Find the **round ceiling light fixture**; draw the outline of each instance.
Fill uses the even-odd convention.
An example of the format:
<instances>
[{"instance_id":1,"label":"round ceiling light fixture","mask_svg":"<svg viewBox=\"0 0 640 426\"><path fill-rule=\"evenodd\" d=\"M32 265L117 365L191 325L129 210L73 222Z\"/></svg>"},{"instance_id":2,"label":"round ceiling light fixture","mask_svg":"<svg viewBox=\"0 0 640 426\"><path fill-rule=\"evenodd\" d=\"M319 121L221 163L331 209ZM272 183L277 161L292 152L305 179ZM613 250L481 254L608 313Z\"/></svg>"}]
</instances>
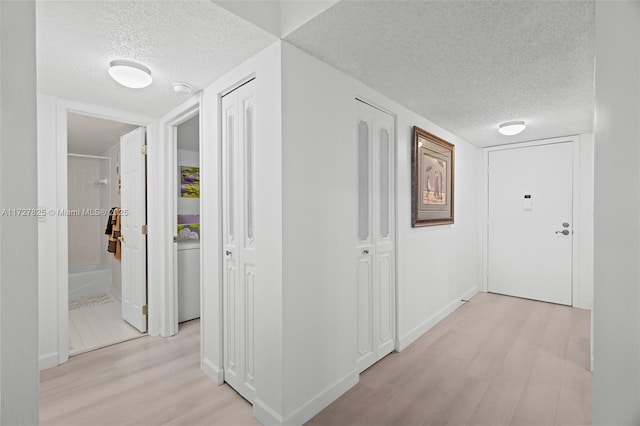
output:
<instances>
[{"instance_id":1,"label":"round ceiling light fixture","mask_svg":"<svg viewBox=\"0 0 640 426\"><path fill-rule=\"evenodd\" d=\"M180 95L188 95L191 93L192 89L191 85L188 84L183 82L173 82L172 85L175 92L176 93Z\"/></svg>"},{"instance_id":2,"label":"round ceiling light fixture","mask_svg":"<svg viewBox=\"0 0 640 426\"><path fill-rule=\"evenodd\" d=\"M110 62L109 75L118 83L126 87L136 89L147 87L152 83L151 71L144 66L135 62L126 60L115 60Z\"/></svg>"},{"instance_id":3,"label":"round ceiling light fixture","mask_svg":"<svg viewBox=\"0 0 640 426\"><path fill-rule=\"evenodd\" d=\"M520 133L524 130L526 126L524 121L510 121L508 122L504 122L499 125L498 132L504 135L510 136L515 135Z\"/></svg>"}]
</instances>

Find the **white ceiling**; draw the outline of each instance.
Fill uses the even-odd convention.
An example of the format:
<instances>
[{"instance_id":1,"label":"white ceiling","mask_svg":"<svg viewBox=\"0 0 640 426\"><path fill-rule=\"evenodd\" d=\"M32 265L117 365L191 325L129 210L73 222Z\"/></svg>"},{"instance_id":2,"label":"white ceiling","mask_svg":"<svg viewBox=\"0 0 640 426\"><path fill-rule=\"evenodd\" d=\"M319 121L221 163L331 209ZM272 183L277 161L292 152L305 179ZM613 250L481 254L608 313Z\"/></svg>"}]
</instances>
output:
<instances>
[{"instance_id":1,"label":"white ceiling","mask_svg":"<svg viewBox=\"0 0 640 426\"><path fill-rule=\"evenodd\" d=\"M175 81L183 81L192 85L196 91L204 88L224 73L278 39L274 36L208 0L196 1L37 1L36 8L38 86L39 92L119 109L152 117L160 117L185 100L186 96L174 94L171 84ZM107 72L109 62L115 59L127 59L141 63L151 70L155 82L147 88L135 90L124 88L112 80Z\"/></svg>"},{"instance_id":2,"label":"white ceiling","mask_svg":"<svg viewBox=\"0 0 640 426\"><path fill-rule=\"evenodd\" d=\"M592 131L594 110L594 2L589 1L341 1L289 35L286 40L373 88L466 140L481 147ZM501 136L496 130L499 122L524 119L529 127L516 137Z\"/></svg>"},{"instance_id":3,"label":"white ceiling","mask_svg":"<svg viewBox=\"0 0 640 426\"><path fill-rule=\"evenodd\" d=\"M320 14L287 36L286 40L359 80L459 136L479 146L488 146L592 131L593 121L594 1L358 1L344 0L323 11L326 5L316 11ZM186 99L175 94L170 86L173 81L187 81L197 90L204 88L224 73L276 40L275 36L209 0L194 1L37 1L38 88L40 92L106 106L158 118ZM138 61L151 69L155 81L150 87L138 90L126 89L114 82L107 74L108 62L118 58ZM499 122L524 119L529 127L516 137L501 136L496 130Z\"/></svg>"},{"instance_id":4,"label":"white ceiling","mask_svg":"<svg viewBox=\"0 0 640 426\"><path fill-rule=\"evenodd\" d=\"M72 113L67 114L67 128L68 152L73 154L94 155L102 155L109 149L120 142L120 137L136 128L137 126L94 117Z\"/></svg>"}]
</instances>

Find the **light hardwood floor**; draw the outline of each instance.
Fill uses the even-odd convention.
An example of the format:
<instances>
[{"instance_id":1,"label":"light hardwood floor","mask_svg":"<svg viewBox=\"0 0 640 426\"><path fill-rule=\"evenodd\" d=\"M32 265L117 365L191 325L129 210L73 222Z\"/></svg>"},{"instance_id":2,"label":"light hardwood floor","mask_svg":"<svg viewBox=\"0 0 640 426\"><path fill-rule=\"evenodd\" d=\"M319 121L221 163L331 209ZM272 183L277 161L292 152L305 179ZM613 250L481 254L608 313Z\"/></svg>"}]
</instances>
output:
<instances>
[{"instance_id":1,"label":"light hardwood floor","mask_svg":"<svg viewBox=\"0 0 640 426\"><path fill-rule=\"evenodd\" d=\"M141 333L122 319L121 303L115 299L110 303L106 303L69 310L69 353L71 356L99 348L132 339L144 336L146 333Z\"/></svg>"},{"instance_id":2,"label":"light hardwood floor","mask_svg":"<svg viewBox=\"0 0 640 426\"><path fill-rule=\"evenodd\" d=\"M200 371L199 320L181 324L180 333L170 338L144 337L73 357L65 364L41 372L41 425L152 425L161 424L184 425L258 425L257 421L253 418L251 406L228 386L217 386Z\"/></svg>"},{"instance_id":3,"label":"light hardwood floor","mask_svg":"<svg viewBox=\"0 0 640 426\"><path fill-rule=\"evenodd\" d=\"M379 425L550 425L587 425L591 423L590 327L590 312L563 306L485 293L480 293L399 354L392 353L363 373L357 385L311 420L311 425L337 425L356 424Z\"/></svg>"},{"instance_id":4,"label":"light hardwood floor","mask_svg":"<svg viewBox=\"0 0 640 426\"><path fill-rule=\"evenodd\" d=\"M525 424L534 425L585 425L591 423L591 375L588 370L589 360L590 313L583 310L503 296L480 293L399 354L392 353L363 373L357 385L311 420L309 424L432 425L440 424L473 425ZM145 337L74 357L67 364L41 372L41 424L84 425L155 424L207 425L256 424L250 405L226 385L217 387L199 370L199 322L193 321L186 324L178 335L168 339Z\"/></svg>"}]
</instances>

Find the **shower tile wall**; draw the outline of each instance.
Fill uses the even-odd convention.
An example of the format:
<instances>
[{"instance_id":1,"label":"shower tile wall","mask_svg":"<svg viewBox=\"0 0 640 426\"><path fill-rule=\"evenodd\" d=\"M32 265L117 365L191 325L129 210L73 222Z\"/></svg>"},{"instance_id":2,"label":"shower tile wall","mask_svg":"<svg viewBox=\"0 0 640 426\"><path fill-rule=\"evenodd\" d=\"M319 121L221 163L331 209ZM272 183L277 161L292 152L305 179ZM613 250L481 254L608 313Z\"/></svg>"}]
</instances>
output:
<instances>
[{"instance_id":1,"label":"shower tile wall","mask_svg":"<svg viewBox=\"0 0 640 426\"><path fill-rule=\"evenodd\" d=\"M103 216L76 215L68 217L69 229L69 264L70 268L87 265L96 265L101 263L103 244L102 234L104 233ZM100 164L101 160L97 159L74 157L68 157L68 206L71 211L86 209L101 209L101 188L95 184L100 178L101 169Z\"/></svg>"}]
</instances>

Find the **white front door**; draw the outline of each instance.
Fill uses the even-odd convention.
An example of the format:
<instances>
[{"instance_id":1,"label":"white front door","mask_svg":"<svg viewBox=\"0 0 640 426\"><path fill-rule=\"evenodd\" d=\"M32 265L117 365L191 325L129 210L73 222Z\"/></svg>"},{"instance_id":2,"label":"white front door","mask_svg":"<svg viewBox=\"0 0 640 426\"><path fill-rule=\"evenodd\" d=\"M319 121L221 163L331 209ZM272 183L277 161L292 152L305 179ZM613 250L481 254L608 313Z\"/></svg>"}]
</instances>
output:
<instances>
[{"instance_id":1,"label":"white front door","mask_svg":"<svg viewBox=\"0 0 640 426\"><path fill-rule=\"evenodd\" d=\"M571 142L492 151L488 153L489 180L488 191L488 291L497 293L567 305L572 305L572 245L573 231L572 216L573 194L573 148Z\"/></svg>"},{"instance_id":2,"label":"white front door","mask_svg":"<svg viewBox=\"0 0 640 426\"><path fill-rule=\"evenodd\" d=\"M255 83L251 81L223 97L222 102L223 212L223 263L224 373L225 381L251 403L255 396L254 301L256 277L256 236L254 219L255 191L255 158L254 154L255 134Z\"/></svg>"},{"instance_id":3,"label":"white front door","mask_svg":"<svg viewBox=\"0 0 640 426\"><path fill-rule=\"evenodd\" d=\"M122 285L122 318L142 332L146 332L147 326L146 303L147 295L146 270L147 266L146 251L146 236L143 232L143 224L146 228L146 177L145 156L142 152L145 141L145 128L138 128L120 138L121 208L122 212L121 219Z\"/></svg>"},{"instance_id":4,"label":"white front door","mask_svg":"<svg viewBox=\"0 0 640 426\"><path fill-rule=\"evenodd\" d=\"M394 349L395 325L395 184L394 160L395 156L394 120L392 116L365 103L357 101L358 114L357 127L358 141L358 226L356 250L358 346L357 363L359 371L363 371L389 353Z\"/></svg>"}]
</instances>

